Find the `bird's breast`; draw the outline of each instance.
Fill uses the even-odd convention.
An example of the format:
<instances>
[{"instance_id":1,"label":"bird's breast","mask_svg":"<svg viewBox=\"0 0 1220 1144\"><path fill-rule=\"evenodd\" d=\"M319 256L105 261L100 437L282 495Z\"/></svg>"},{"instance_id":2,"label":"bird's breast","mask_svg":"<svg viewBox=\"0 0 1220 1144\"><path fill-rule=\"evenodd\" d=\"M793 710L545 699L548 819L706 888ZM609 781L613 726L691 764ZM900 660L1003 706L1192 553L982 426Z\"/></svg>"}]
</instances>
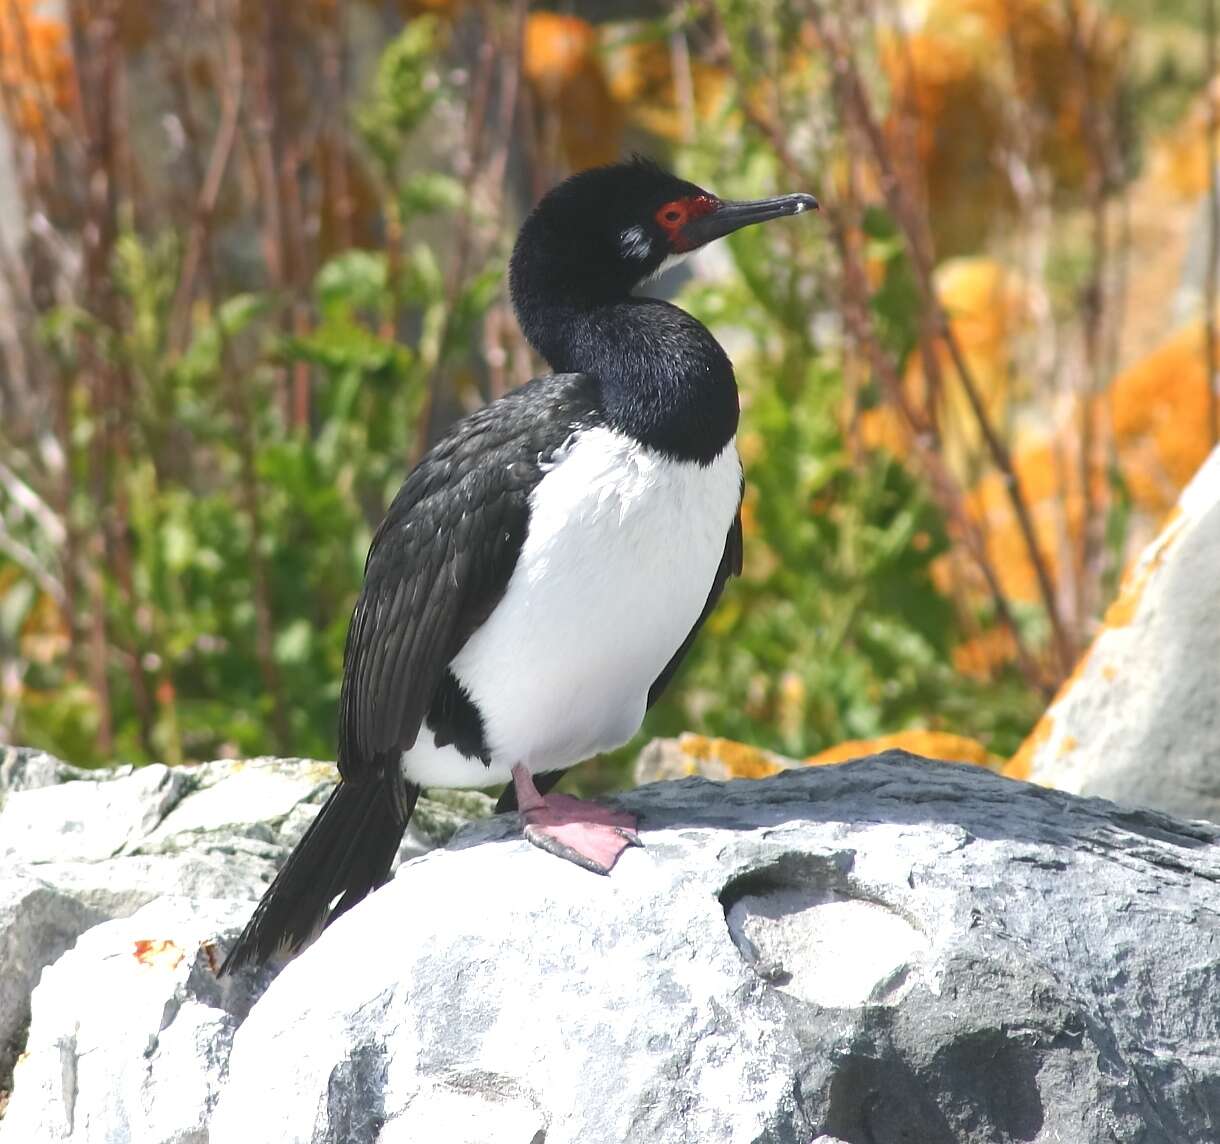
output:
<instances>
[{"instance_id":1,"label":"bird's breast","mask_svg":"<svg viewBox=\"0 0 1220 1144\"><path fill-rule=\"evenodd\" d=\"M611 429L594 427L576 434L555 456L531 496L527 534L503 600L453 661L452 669L482 715L493 768L483 782L495 781L518 760L539 771L565 766L626 741L641 725L649 688L695 624L708 597L739 502L741 469L732 441L709 465L674 461Z\"/></svg>"}]
</instances>

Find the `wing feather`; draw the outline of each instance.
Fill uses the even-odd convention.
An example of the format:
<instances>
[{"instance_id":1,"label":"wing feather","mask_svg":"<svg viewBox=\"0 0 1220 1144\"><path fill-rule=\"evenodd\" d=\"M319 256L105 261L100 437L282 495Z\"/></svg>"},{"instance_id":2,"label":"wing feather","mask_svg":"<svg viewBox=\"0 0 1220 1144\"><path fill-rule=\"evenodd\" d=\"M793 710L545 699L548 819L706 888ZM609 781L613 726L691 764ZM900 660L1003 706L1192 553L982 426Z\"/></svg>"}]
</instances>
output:
<instances>
[{"instance_id":1,"label":"wing feather","mask_svg":"<svg viewBox=\"0 0 1220 1144\"><path fill-rule=\"evenodd\" d=\"M373 538L365 568L364 583L349 626L340 703L339 768L345 782L361 782L378 776L413 745L450 662L503 596L528 527L529 497L552 455L575 429L598 422L600 406L596 382L581 375L558 375L537 380L460 422L409 475Z\"/></svg>"}]
</instances>

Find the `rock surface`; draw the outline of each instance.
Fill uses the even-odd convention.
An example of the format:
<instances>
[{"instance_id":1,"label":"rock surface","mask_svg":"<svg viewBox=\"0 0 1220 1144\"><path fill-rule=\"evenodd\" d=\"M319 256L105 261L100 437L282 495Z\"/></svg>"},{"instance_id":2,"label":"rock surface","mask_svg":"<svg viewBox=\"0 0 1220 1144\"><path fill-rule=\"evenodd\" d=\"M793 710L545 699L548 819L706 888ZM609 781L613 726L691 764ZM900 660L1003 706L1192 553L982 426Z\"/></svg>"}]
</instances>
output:
<instances>
[{"instance_id":1,"label":"rock surface","mask_svg":"<svg viewBox=\"0 0 1220 1144\"><path fill-rule=\"evenodd\" d=\"M6 1142L107 1141L146 1144L207 1144L209 1120L223 1081L233 1034L248 1012L256 989L266 982L252 975L217 980L215 934L234 941L249 913L249 902L163 897L127 917L94 927L44 973L33 995L31 1031L26 1050L15 1070L13 1094L0 1127L0 1139Z\"/></svg>"},{"instance_id":2,"label":"rock surface","mask_svg":"<svg viewBox=\"0 0 1220 1144\"><path fill-rule=\"evenodd\" d=\"M222 761L170 769L163 766L88 770L72 767L40 751L0 748L0 993L0 1094L8 1090L8 1078L25 1040L31 993L42 972L98 923L130 916L150 902L172 896L227 903L228 913L244 919L310 821L335 778L332 765L304 760ZM459 824L488 814L491 802L479 794L453 793L441 803L428 799L404 841L399 860L419 855L450 836ZM124 1140L124 1135L30 1135L23 1129L20 1135L0 1131L0 1139L18 1144L44 1139ZM35 1029L30 1048L51 1043ZM63 1069L76 1058L63 1048ZM153 1137L133 1136L141 1144Z\"/></svg>"},{"instance_id":3,"label":"rock surface","mask_svg":"<svg viewBox=\"0 0 1220 1144\"><path fill-rule=\"evenodd\" d=\"M794 770L757 782L712 783L696 779L638 790L617 801L640 816L647 849L628 852L610 878L597 878L528 847L505 819L468 827L446 850L417 859L280 974L238 1031L208 1140L213 1144L446 1140L484 1144L729 1141L795 1144L826 1136L853 1144L970 1144L983 1141L1190 1142L1220 1139L1220 1009L1215 1000L1220 950L1220 829L1011 782L977 767L940 764L896 753L842 766Z\"/></svg>"},{"instance_id":4,"label":"rock surface","mask_svg":"<svg viewBox=\"0 0 1220 1144\"><path fill-rule=\"evenodd\" d=\"M1151 807L1177 814L1220 821L1220 453L1217 449L1185 489L1171 518L1129 573L1118 598L1106 614L1106 626L1005 773L1076 793L1106 797L1125 805Z\"/></svg>"},{"instance_id":5,"label":"rock surface","mask_svg":"<svg viewBox=\"0 0 1220 1144\"><path fill-rule=\"evenodd\" d=\"M704 1144L977 1144L990 1141L1200 1143L1220 1140L1220 828L1011 782L981 769L893 753L841 766L801 767L755 783L688 780L636 790L618 801L640 816L647 849L629 851L609 878L599 878L527 846L510 817L467 826L444 851L419 856L277 976L269 969L219 981L213 971L331 777L324 764L272 760L141 771L79 772L43 755L11 751L0 760L0 845L10 862L0 885L0 1018L16 1050L35 981L32 1020L0 1131L0 1144L268 1144L444 1141L448 1144ZM457 795L457 810L427 807L424 822L439 835L487 800Z\"/></svg>"}]
</instances>

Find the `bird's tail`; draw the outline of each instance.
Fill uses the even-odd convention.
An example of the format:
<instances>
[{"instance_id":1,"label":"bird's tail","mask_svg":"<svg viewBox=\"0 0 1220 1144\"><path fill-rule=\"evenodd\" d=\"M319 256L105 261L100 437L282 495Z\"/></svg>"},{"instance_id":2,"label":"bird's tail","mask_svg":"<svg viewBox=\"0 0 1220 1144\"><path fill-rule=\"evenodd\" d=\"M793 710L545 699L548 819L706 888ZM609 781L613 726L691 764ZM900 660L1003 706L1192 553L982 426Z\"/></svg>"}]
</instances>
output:
<instances>
[{"instance_id":1,"label":"bird's tail","mask_svg":"<svg viewBox=\"0 0 1220 1144\"><path fill-rule=\"evenodd\" d=\"M246 963L262 964L276 952L298 952L311 938L388 879L391 866L421 789L404 781L397 766L389 766L383 779L359 784L340 781L257 906L251 918L221 967L220 974L232 973Z\"/></svg>"}]
</instances>

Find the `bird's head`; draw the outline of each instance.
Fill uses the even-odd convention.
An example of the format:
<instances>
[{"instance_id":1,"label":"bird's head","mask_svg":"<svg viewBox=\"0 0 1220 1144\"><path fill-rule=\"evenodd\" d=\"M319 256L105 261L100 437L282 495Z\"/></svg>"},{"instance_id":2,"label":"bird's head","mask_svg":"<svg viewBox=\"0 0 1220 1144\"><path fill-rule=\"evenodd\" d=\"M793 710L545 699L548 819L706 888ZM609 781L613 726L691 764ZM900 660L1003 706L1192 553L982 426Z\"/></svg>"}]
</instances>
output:
<instances>
[{"instance_id":1,"label":"bird's head","mask_svg":"<svg viewBox=\"0 0 1220 1144\"><path fill-rule=\"evenodd\" d=\"M540 294L566 296L575 302L601 302L623 296L636 286L657 274L667 262L746 226L819 208L813 195L798 193L751 201L727 201L668 172L649 160L636 159L579 172L558 184L542 198L522 227L510 264L510 286L519 311Z\"/></svg>"}]
</instances>

